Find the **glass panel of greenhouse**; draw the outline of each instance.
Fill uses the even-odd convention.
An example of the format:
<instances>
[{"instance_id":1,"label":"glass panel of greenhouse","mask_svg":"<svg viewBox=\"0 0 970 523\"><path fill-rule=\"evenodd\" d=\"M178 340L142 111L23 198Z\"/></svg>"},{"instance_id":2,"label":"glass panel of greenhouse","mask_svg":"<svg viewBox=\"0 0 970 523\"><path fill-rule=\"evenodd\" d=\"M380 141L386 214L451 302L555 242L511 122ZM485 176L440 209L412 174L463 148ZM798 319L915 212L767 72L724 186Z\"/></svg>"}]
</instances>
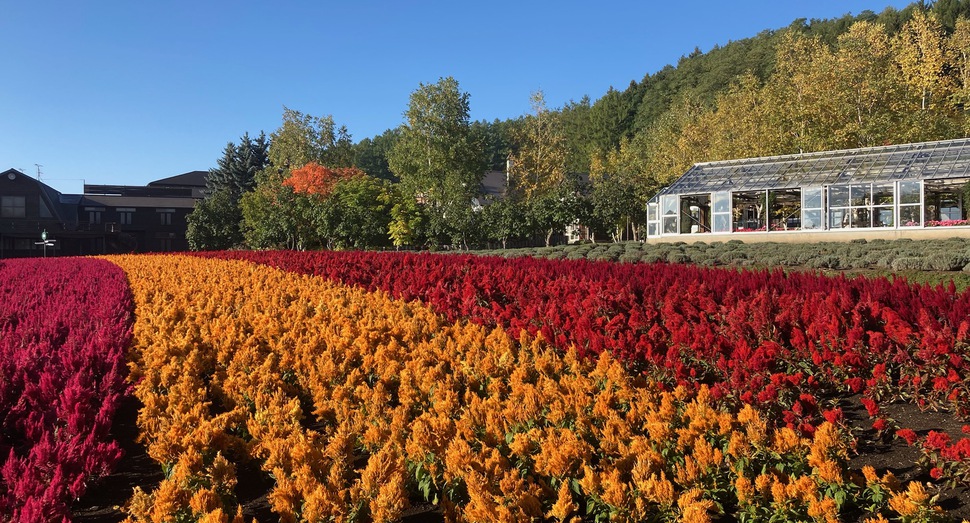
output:
<instances>
[{"instance_id":1,"label":"glass panel of greenhouse","mask_svg":"<svg viewBox=\"0 0 970 523\"><path fill-rule=\"evenodd\" d=\"M648 210L648 236L716 233L814 231L856 229L890 229L939 226L970 225L964 194L970 195L970 139L954 140L702 163L696 164L681 177L654 197Z\"/></svg>"}]
</instances>

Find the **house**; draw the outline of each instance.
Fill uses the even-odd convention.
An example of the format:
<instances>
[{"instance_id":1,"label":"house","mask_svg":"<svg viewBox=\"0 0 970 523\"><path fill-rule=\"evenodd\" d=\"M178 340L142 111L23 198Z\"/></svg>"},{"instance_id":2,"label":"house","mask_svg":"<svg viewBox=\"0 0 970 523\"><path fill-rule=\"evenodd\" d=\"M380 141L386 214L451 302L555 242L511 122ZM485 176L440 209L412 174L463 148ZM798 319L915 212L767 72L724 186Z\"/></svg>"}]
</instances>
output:
<instances>
[{"instance_id":1,"label":"house","mask_svg":"<svg viewBox=\"0 0 970 523\"><path fill-rule=\"evenodd\" d=\"M677 180L649 201L647 211L648 241L720 240L733 239L761 241L810 241L970 235L964 189L970 182L970 139L951 140L701 163L696 164Z\"/></svg>"},{"instance_id":2,"label":"house","mask_svg":"<svg viewBox=\"0 0 970 523\"><path fill-rule=\"evenodd\" d=\"M136 252L188 250L185 234L187 229L186 216L202 196L207 171L196 171L152 182L144 186L85 185L83 194L62 194L44 183L15 169L0 172L0 258L51 255L60 256ZM46 246L41 243L43 232L49 242Z\"/></svg>"},{"instance_id":3,"label":"house","mask_svg":"<svg viewBox=\"0 0 970 523\"><path fill-rule=\"evenodd\" d=\"M179 175L150 182L145 186L93 185L86 184L79 208L79 226L91 230L103 230L112 236L116 244L112 250L144 252L184 251L190 249L186 237L187 225L186 216L194 209L195 203L203 198L208 171L193 171Z\"/></svg>"},{"instance_id":4,"label":"house","mask_svg":"<svg viewBox=\"0 0 970 523\"><path fill-rule=\"evenodd\" d=\"M15 169L8 169L0 174L0 258L29 256L42 252L44 246L35 244L41 241L42 232L47 230L52 239L75 228L77 219L76 211L69 198L64 199L59 192L37 180ZM66 248L72 251L77 247L77 239L72 237ZM55 250L65 248L64 243L53 242Z\"/></svg>"}]
</instances>

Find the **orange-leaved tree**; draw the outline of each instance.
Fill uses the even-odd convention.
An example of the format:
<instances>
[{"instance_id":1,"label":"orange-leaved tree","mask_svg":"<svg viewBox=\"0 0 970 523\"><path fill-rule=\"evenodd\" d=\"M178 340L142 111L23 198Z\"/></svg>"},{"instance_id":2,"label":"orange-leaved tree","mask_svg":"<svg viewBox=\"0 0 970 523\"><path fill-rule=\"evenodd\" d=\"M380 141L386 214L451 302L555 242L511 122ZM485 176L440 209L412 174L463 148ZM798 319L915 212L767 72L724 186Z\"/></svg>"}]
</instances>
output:
<instances>
[{"instance_id":1,"label":"orange-leaved tree","mask_svg":"<svg viewBox=\"0 0 970 523\"><path fill-rule=\"evenodd\" d=\"M284 180L283 184L292 188L298 194L314 195L324 198L330 194L337 182L360 175L365 175L363 171L353 167L331 168L310 161L302 167L293 170L288 178Z\"/></svg>"}]
</instances>

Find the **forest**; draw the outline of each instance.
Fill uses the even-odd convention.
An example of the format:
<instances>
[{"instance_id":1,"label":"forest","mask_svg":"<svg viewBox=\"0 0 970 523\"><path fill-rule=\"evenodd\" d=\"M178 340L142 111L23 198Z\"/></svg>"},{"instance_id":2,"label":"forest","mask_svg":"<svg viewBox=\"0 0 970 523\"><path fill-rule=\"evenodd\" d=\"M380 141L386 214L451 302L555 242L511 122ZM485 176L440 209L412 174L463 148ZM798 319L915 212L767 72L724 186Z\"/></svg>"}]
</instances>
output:
<instances>
[{"instance_id":1,"label":"forest","mask_svg":"<svg viewBox=\"0 0 970 523\"><path fill-rule=\"evenodd\" d=\"M189 217L189 243L196 250L233 248L352 249L377 248L457 249L547 245L579 239L603 243L641 238L646 200L698 162L949 139L967 136L970 129L970 0L941 0L824 20L804 19L702 52L698 48L671 65L593 100L587 95L558 107L548 107L541 91L531 93L531 113L509 120L470 121L470 95L450 76L417 87L411 94L403 125L355 142L346 127L328 115L314 116L284 107L281 125L274 131L229 142L209 178L208 195ZM487 176L501 186L483 184Z\"/></svg>"}]
</instances>

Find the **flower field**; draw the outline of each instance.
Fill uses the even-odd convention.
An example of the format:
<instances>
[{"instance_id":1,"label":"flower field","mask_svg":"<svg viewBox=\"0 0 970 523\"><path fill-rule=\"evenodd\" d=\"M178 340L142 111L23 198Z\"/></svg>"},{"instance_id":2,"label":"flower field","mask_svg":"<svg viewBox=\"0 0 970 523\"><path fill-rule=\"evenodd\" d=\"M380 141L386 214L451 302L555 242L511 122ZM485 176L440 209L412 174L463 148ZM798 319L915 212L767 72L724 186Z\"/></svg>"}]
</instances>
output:
<instances>
[{"instance_id":1,"label":"flower field","mask_svg":"<svg viewBox=\"0 0 970 523\"><path fill-rule=\"evenodd\" d=\"M110 338L127 342L130 390L142 403L137 422L141 440L166 477L160 484L138 487L124 509L131 522L251 521L238 487L253 473L265 478L268 506L280 521L393 521L429 511L451 521L946 521L935 494L945 484L968 484L970 441L964 435L896 425L884 412L903 401L966 415L968 297L949 289L766 271L743 272L663 264L640 265L419 254L228 252L204 255L119 256L71 262L100 264L97 273L71 279L78 285L124 273L129 287L120 286L126 314L134 301L134 323L86 320L90 341L107 339L112 324L123 328ZM850 465L860 436L842 413L848 396L860 398L875 434L911 444L923 453L924 480L904 482L885 470ZM3 448L13 459L24 454L22 442ZM24 502L48 506L39 493ZM3 290L18 297L33 289Z\"/></svg>"},{"instance_id":2,"label":"flower field","mask_svg":"<svg viewBox=\"0 0 970 523\"><path fill-rule=\"evenodd\" d=\"M10 260L0 262L0 521L31 522L59 521L70 515L70 502L85 493L89 482L109 472L120 457L119 446L107 436L119 401L126 390L125 350L132 335L132 302L123 271L106 261L89 259L39 260Z\"/></svg>"},{"instance_id":3,"label":"flower field","mask_svg":"<svg viewBox=\"0 0 970 523\"><path fill-rule=\"evenodd\" d=\"M137 492L127 508L133 521L226 521L244 518L234 493L240 469L258 467L274 481L268 500L283 521L395 521L414 505L431 503L449 519L461 521L588 520L839 520L845 517L915 521L941 518L924 483L903 484L882 470L848 468L853 439L837 408L824 408L823 393L862 391L877 415L879 403L910 395L941 406L963 404L959 379L938 388L930 364L946 365L962 379L961 324L946 317L930 322L930 312L961 306L964 298L946 290L786 275L693 269L681 266L631 266L416 255L221 253L241 260L179 256L110 257L127 272L137 308L130 374L144 407L138 421L149 453L166 471L166 481Z\"/></svg>"},{"instance_id":4,"label":"flower field","mask_svg":"<svg viewBox=\"0 0 970 523\"><path fill-rule=\"evenodd\" d=\"M420 300L451 321L466 319L484 326L541 336L563 351L574 347L582 357L607 351L634 370L644 372L670 387L708 385L715 399L728 398L780 410L788 426L810 434L820 415L816 393L861 392L875 401L912 400L928 408L951 408L963 415L970 414L968 383L970 330L970 293L957 293L951 288L907 285L904 281L832 278L812 274L775 271L738 271L672 264L633 264L398 253L324 252L309 253L225 252L207 256L240 258L304 274L311 274L370 290L382 290L401 300Z\"/></svg>"}]
</instances>

